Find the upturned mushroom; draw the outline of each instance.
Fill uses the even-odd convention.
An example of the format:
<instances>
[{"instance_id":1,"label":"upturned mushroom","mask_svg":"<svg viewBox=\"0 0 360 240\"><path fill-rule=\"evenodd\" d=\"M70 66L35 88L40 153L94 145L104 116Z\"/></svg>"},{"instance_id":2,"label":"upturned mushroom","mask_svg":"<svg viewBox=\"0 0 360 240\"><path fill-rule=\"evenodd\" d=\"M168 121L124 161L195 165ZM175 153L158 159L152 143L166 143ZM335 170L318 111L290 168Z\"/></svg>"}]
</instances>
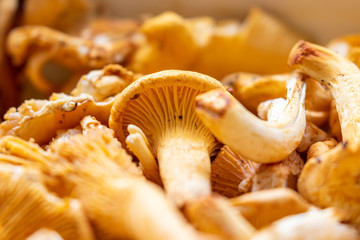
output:
<instances>
[{"instance_id":1,"label":"upturned mushroom","mask_svg":"<svg viewBox=\"0 0 360 240\"><path fill-rule=\"evenodd\" d=\"M305 85L299 76L295 75L288 83L287 100L277 102L272 108L278 114L272 114L273 117L267 121L261 120L245 109L235 98L225 91L218 90L214 90L201 95L196 98L196 112L201 120L219 140L228 145L234 152L254 161L262 163L268 163L281 161L291 154L296 149L300 142L304 133L306 121L304 105L305 91ZM272 112L270 108L269 112Z\"/></svg>"},{"instance_id":2,"label":"upturned mushroom","mask_svg":"<svg viewBox=\"0 0 360 240\"><path fill-rule=\"evenodd\" d=\"M359 96L360 70L355 64L336 53L323 47L303 41L299 41L292 50L289 57L289 65L310 76L325 85L330 91L335 100L336 107L339 117L343 142L334 148L315 158L310 159L306 164L300 176L298 187L300 193L308 200L322 207L328 207L332 206L337 207L346 213L347 220L359 224L360 222L360 192L359 181L360 163L359 159L360 155L360 105L358 100Z\"/></svg>"},{"instance_id":3,"label":"upturned mushroom","mask_svg":"<svg viewBox=\"0 0 360 240\"><path fill-rule=\"evenodd\" d=\"M89 223L79 202L73 199L62 199L51 193L47 190L43 181L42 174L34 168L22 166L16 166L4 163L4 159L8 156L0 154L0 160L1 164L0 169L0 222L1 228L0 235L0 239L5 240L12 240L16 239L23 240L31 234L41 228L50 228L56 231L66 240L78 239L81 240L94 240Z\"/></svg>"},{"instance_id":4,"label":"upturned mushroom","mask_svg":"<svg viewBox=\"0 0 360 240\"><path fill-rule=\"evenodd\" d=\"M201 122L195 113L195 97L200 94L213 89L225 90L219 81L199 73L184 71L168 70L144 76L127 87L123 92L119 94L112 108L109 125L115 132L115 136L125 145L126 136L130 134L127 129L129 124L135 125L141 129L148 139L151 150L157 157L161 178L167 193L173 202L180 206L186 201L200 195L205 195L211 193L210 176L210 155L217 142L212 134Z\"/></svg>"}]
</instances>

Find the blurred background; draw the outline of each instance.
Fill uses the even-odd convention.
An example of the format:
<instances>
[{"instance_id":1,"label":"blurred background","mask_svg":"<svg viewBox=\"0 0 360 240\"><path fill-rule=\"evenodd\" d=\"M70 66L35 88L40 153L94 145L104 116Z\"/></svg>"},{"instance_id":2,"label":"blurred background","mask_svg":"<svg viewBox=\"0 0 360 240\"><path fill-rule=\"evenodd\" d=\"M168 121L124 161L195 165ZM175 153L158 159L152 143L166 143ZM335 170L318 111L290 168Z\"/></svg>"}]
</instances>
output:
<instances>
[{"instance_id":1,"label":"blurred background","mask_svg":"<svg viewBox=\"0 0 360 240\"><path fill-rule=\"evenodd\" d=\"M110 63L118 63L126 66L143 41L144 35L141 29L143 21L166 11L173 11L186 18L205 16L211 16L217 20L234 19L240 22L244 20L252 7L257 7L272 15L305 38L321 44L326 44L332 39L341 35L352 34L360 32L360 27L358 23L360 19L359 10L360 2L356 0L337 1L333 0L305 1L291 1L277 0L267 1L255 0L251 1L227 0L216 1L200 0L160 0L154 1L142 0L50 0L0 0L0 114L3 115L9 107L17 106L26 99L33 98L48 98L52 92L64 92L69 93L81 76L91 70L100 68ZM203 72L216 77L223 76L206 70L211 68L209 63L209 67L189 69ZM229 68L227 74L234 70L254 72L254 67L240 69ZM9 37L9 32L19 27L23 29ZM50 27L45 29L37 28L24 28L26 26L43 26ZM259 69L258 73L274 73ZM177 65L170 65L169 67L177 68ZM178 69L187 67L178 66ZM142 73L152 72L149 70Z\"/></svg>"}]
</instances>

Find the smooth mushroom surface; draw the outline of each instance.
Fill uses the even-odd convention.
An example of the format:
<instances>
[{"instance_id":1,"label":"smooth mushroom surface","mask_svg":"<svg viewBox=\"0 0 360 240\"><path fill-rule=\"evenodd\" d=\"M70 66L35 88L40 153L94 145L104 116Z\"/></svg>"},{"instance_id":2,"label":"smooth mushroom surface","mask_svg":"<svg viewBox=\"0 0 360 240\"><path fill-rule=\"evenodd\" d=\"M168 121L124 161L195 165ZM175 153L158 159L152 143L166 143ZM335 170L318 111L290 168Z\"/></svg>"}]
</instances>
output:
<instances>
[{"instance_id":1,"label":"smooth mushroom surface","mask_svg":"<svg viewBox=\"0 0 360 240\"><path fill-rule=\"evenodd\" d=\"M251 240L286 240L290 239L295 240L311 239L322 240L342 240L346 239L351 240L357 240L358 238L356 230L340 222L336 212L332 209L319 210L315 209L311 209L310 211L303 213L283 218L275 222L268 227L258 232Z\"/></svg>"},{"instance_id":2,"label":"smooth mushroom surface","mask_svg":"<svg viewBox=\"0 0 360 240\"><path fill-rule=\"evenodd\" d=\"M195 227L200 230L217 235L223 239L227 239L236 240L234 239L245 240L250 239L254 234L256 230L247 220L236 211L235 207L232 206L230 201L226 198L215 195L213 196L205 196L189 202L185 206L184 212L186 216Z\"/></svg>"},{"instance_id":3,"label":"smooth mushroom surface","mask_svg":"<svg viewBox=\"0 0 360 240\"><path fill-rule=\"evenodd\" d=\"M261 120L248 111L229 93L219 90L214 90L198 96L196 99L196 112L201 120L221 142L225 143L236 153L256 162L263 163L268 163L281 161L290 155L299 145L305 130L306 120L304 105L305 93L305 84L298 75L294 75L291 81L288 82L287 100L281 101L280 107L276 104L271 108L278 114L271 114L275 117L267 121Z\"/></svg>"},{"instance_id":4,"label":"smooth mushroom surface","mask_svg":"<svg viewBox=\"0 0 360 240\"><path fill-rule=\"evenodd\" d=\"M360 163L359 159L360 155L360 105L358 100L359 96L360 71L358 67L350 61L338 54L326 48L304 41L299 41L292 50L289 57L289 65L292 67L322 83L328 88L335 100L336 107L339 117L343 142L342 142L334 148L315 158L310 159L306 164L299 178L298 187L300 193L309 201L323 207L337 207L345 212L347 220L357 224L360 224L360 190L359 183Z\"/></svg>"},{"instance_id":5,"label":"smooth mushroom surface","mask_svg":"<svg viewBox=\"0 0 360 240\"><path fill-rule=\"evenodd\" d=\"M186 201L200 195L206 195L211 192L210 175L210 154L217 144L215 137L201 122L195 113L195 97L200 94L213 89L224 89L220 82L203 74L185 71L168 70L144 76L134 82L118 95L111 111L109 125L114 131L117 138L125 145L125 139L129 135L128 126L132 124L140 128L144 133L149 143L151 150L157 158L161 177L165 189L171 200L180 206Z\"/></svg>"},{"instance_id":6,"label":"smooth mushroom surface","mask_svg":"<svg viewBox=\"0 0 360 240\"><path fill-rule=\"evenodd\" d=\"M272 189L259 191L252 193L247 193L238 197L230 199L232 203L243 216L255 227L259 229L264 227L277 220L287 216L304 212L308 211L311 205L302 198L298 193L293 190L286 188L278 188Z\"/></svg>"}]
</instances>

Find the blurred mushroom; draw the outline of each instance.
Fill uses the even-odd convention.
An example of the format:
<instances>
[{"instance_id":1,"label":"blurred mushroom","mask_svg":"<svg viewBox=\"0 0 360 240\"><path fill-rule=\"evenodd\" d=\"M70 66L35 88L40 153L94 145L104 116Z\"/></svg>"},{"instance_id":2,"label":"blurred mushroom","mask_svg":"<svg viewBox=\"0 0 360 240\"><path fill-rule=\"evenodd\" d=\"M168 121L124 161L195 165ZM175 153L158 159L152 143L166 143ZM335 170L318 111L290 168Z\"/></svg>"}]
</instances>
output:
<instances>
[{"instance_id":1,"label":"blurred mushroom","mask_svg":"<svg viewBox=\"0 0 360 240\"><path fill-rule=\"evenodd\" d=\"M254 74L248 73L236 73L227 76L221 81L226 88L231 90L234 97L238 100L252 113L256 114L257 108L260 103L271 99L280 98L286 98L286 85L287 81L291 79L292 74L263 75Z\"/></svg>"},{"instance_id":2,"label":"blurred mushroom","mask_svg":"<svg viewBox=\"0 0 360 240\"><path fill-rule=\"evenodd\" d=\"M296 150L301 153L304 152L306 152L309 148L310 146L319 141L322 141L328 138L328 134L314 124L310 122L307 122L306 125L305 131L302 139L299 145Z\"/></svg>"},{"instance_id":3,"label":"blurred mushroom","mask_svg":"<svg viewBox=\"0 0 360 240\"><path fill-rule=\"evenodd\" d=\"M292 153L296 149L300 142L304 133L306 122L304 105L305 91L305 85L301 80L296 74L288 83L288 100L281 102L282 106L277 108L277 114L271 114L274 118L268 121L264 121L259 119L246 110L238 101L227 92L219 90L214 90L204 94L200 95L196 98L196 110L197 114L201 120L219 140L226 144L235 152L251 160L262 163L268 163L281 161Z\"/></svg>"},{"instance_id":4,"label":"blurred mushroom","mask_svg":"<svg viewBox=\"0 0 360 240\"><path fill-rule=\"evenodd\" d=\"M252 186L251 191L257 191L265 189L278 188L284 187L291 188L296 190L298 178L304 165L304 162L296 151L291 154L281 162L266 164L260 164L253 176L251 186Z\"/></svg>"},{"instance_id":5,"label":"blurred mushroom","mask_svg":"<svg viewBox=\"0 0 360 240\"><path fill-rule=\"evenodd\" d=\"M1 116L6 112L8 108L14 106L17 102L17 97L16 84L13 78L13 72L9 61L6 55L6 37L12 26L14 21L17 9L19 4L18 0L0 0L0 70L1 74L0 89L0 114Z\"/></svg>"},{"instance_id":6,"label":"blurred mushroom","mask_svg":"<svg viewBox=\"0 0 360 240\"><path fill-rule=\"evenodd\" d=\"M102 27L103 32L96 32L100 29L91 29L94 28L100 28L96 25L90 26L86 34L84 29L82 36L73 36L42 26L25 26L14 29L9 35L7 41L7 49L14 65L18 66L26 63L25 68L25 75L37 90L45 94L49 94L54 91L61 91L69 92L76 83L79 77L90 70L100 68L111 63L123 63L127 57L135 48L137 29L139 25L138 23L131 27L122 27L121 24L110 24L115 27L111 31ZM126 26L131 24L124 23Z\"/></svg>"},{"instance_id":7,"label":"blurred mushroom","mask_svg":"<svg viewBox=\"0 0 360 240\"><path fill-rule=\"evenodd\" d=\"M259 164L245 158L240 155L234 153L229 147L230 146L225 145L220 151L215 159L211 165L211 169L212 191L216 192L227 197L234 197L247 192L251 191L252 183L252 179L259 165Z\"/></svg>"},{"instance_id":8,"label":"blurred mushroom","mask_svg":"<svg viewBox=\"0 0 360 240\"><path fill-rule=\"evenodd\" d=\"M311 239L322 240L341 240L346 239L351 240L355 240L359 239L355 230L344 224L341 224L336 214L332 209L320 210L313 209L307 212L283 218L275 222L268 227L258 232L251 240L286 240L290 239L295 240Z\"/></svg>"},{"instance_id":9,"label":"blurred mushroom","mask_svg":"<svg viewBox=\"0 0 360 240\"><path fill-rule=\"evenodd\" d=\"M245 218L258 229L262 228L268 225L277 220L287 216L304 212L308 211L310 206L299 194L292 190L287 188L278 188L276 189L264 190L256 192L250 193L245 194L235 198L230 199L232 203Z\"/></svg>"},{"instance_id":10,"label":"blurred mushroom","mask_svg":"<svg viewBox=\"0 0 360 240\"><path fill-rule=\"evenodd\" d=\"M330 91L335 100L336 107L339 117L343 142L334 148L318 157L310 159L306 164L299 178L298 187L300 193L308 200L322 207L337 207L345 212L347 220L359 224L360 222L360 192L359 183L360 161L358 161L360 152L360 126L359 121L360 105L358 101L358 90L360 71L357 66L337 53L323 47L303 41L299 41L292 50L289 57L289 65L323 83Z\"/></svg>"},{"instance_id":11,"label":"blurred mushroom","mask_svg":"<svg viewBox=\"0 0 360 240\"><path fill-rule=\"evenodd\" d=\"M43 228L37 231L27 238L25 239L28 240L65 240L55 231L51 230Z\"/></svg>"},{"instance_id":12,"label":"blurred mushroom","mask_svg":"<svg viewBox=\"0 0 360 240\"><path fill-rule=\"evenodd\" d=\"M331 138L326 140L317 142L311 145L307 153L307 161L308 161L312 158L316 158L321 156L323 154L334 148L338 143L335 139L334 139Z\"/></svg>"},{"instance_id":13,"label":"blurred mushroom","mask_svg":"<svg viewBox=\"0 0 360 240\"><path fill-rule=\"evenodd\" d=\"M1 229L0 238L3 240L24 239L37 230L41 228L50 228L56 231L66 240L78 239L87 240L93 239L92 233L88 222L78 201L71 199L61 199L53 194L49 193L43 184L41 173L34 168L29 168L21 166L15 166L2 163L0 169L0 221Z\"/></svg>"},{"instance_id":14,"label":"blurred mushroom","mask_svg":"<svg viewBox=\"0 0 360 240\"><path fill-rule=\"evenodd\" d=\"M24 162L35 163L44 173L47 182L61 179L59 187L51 186L53 191L64 196L70 195L78 199L83 206L86 214L94 227L96 235L104 238L159 239L197 239L201 236L187 223L175 206L168 201L160 188L154 184L144 180L140 171L131 160L131 158L121 146L120 142L113 136L113 131L102 125L92 117L88 116L81 121L81 132L69 134L66 138L59 138L51 143L47 152L43 151L37 144L31 143L15 137L9 136L2 138L2 145L0 149L5 149L8 155L21 156ZM23 151L19 151L19 145L28 147L20 147ZM63 188L69 188L65 193ZM13 164L18 164L14 160Z\"/></svg>"},{"instance_id":15,"label":"blurred mushroom","mask_svg":"<svg viewBox=\"0 0 360 240\"><path fill-rule=\"evenodd\" d=\"M28 240L64 240L58 233L52 230L46 229L47 228L42 228L34 233L30 236L25 239Z\"/></svg>"},{"instance_id":16,"label":"blurred mushroom","mask_svg":"<svg viewBox=\"0 0 360 240\"><path fill-rule=\"evenodd\" d=\"M205 196L189 202L185 206L184 211L186 216L193 225L198 229L205 232L210 233L217 235L222 239L239 240L245 240L250 239L255 232L255 228L242 216L238 214L236 210L227 199L219 196Z\"/></svg>"},{"instance_id":17,"label":"blurred mushroom","mask_svg":"<svg viewBox=\"0 0 360 240\"><path fill-rule=\"evenodd\" d=\"M151 150L157 156L161 178L167 193L172 201L180 206L186 201L200 195L205 195L211 193L210 174L210 154L215 147L217 142L211 133L201 122L195 113L195 96L211 89L224 89L220 82L208 76L193 72L170 70L143 76L127 87L117 98L112 110L110 118L110 127L115 130L115 135L124 145L126 136L130 133L126 130L129 124L135 125L141 129L148 139Z\"/></svg>"},{"instance_id":18,"label":"blurred mushroom","mask_svg":"<svg viewBox=\"0 0 360 240\"><path fill-rule=\"evenodd\" d=\"M141 28L145 40L135 52L130 61L129 69L146 74L168 69L175 69L190 70L207 74L216 78L222 78L228 74L240 71L244 71L265 74L283 73L288 70L285 63L288 53L295 42L303 36L291 30L272 16L257 8L252 8L246 20L242 23L232 20L216 22L213 18L205 17L186 19L172 12L167 12L146 20Z\"/></svg>"}]
</instances>

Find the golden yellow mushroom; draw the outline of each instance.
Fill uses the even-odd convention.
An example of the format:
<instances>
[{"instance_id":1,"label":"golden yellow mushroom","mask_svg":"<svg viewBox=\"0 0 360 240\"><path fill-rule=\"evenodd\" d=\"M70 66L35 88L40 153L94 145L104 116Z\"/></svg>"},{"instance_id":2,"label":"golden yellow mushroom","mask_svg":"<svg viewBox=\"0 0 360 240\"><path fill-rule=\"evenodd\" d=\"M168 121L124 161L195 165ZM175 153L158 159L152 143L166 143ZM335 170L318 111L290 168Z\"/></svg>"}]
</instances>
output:
<instances>
[{"instance_id":1,"label":"golden yellow mushroom","mask_svg":"<svg viewBox=\"0 0 360 240\"><path fill-rule=\"evenodd\" d=\"M293 190L286 188L275 188L277 189L264 190L252 193L247 193L241 196L231 199L232 204L236 207L241 214L254 226L259 229L264 227L277 220L287 216L304 212L308 211L310 204L305 201L298 193Z\"/></svg>"},{"instance_id":2,"label":"golden yellow mushroom","mask_svg":"<svg viewBox=\"0 0 360 240\"><path fill-rule=\"evenodd\" d=\"M212 134L201 122L195 113L195 96L211 89L224 89L220 82L210 77L199 73L184 71L168 70L144 76L135 81L119 94L113 106L109 123L111 128L115 130L115 135L125 146L125 140L129 133L127 129L130 124L136 125L143 131L149 142L150 148L157 158L162 181L169 196L177 205L181 205L186 201L200 195L205 195L211 193L210 174L210 154L216 146L217 142Z\"/></svg>"},{"instance_id":3,"label":"golden yellow mushroom","mask_svg":"<svg viewBox=\"0 0 360 240\"><path fill-rule=\"evenodd\" d=\"M336 107L338 114L340 123L343 142L335 147L316 158L309 159L306 164L300 176L298 184L298 188L301 194L308 200L322 207L336 207L344 211L348 220L356 224L360 224L360 192L359 181L360 163L359 159L360 153L360 125L359 121L360 117L360 105L358 100L359 96L358 92L360 79L360 70L355 64L336 53L323 47L303 41L299 41L294 47L289 56L289 65L310 76L316 80L323 83L330 91L335 100Z\"/></svg>"},{"instance_id":4,"label":"golden yellow mushroom","mask_svg":"<svg viewBox=\"0 0 360 240\"><path fill-rule=\"evenodd\" d=\"M258 118L251 113L230 94L221 90L214 90L198 96L196 99L196 112L201 120L219 140L228 145L234 152L254 161L261 163L268 163L281 161L290 155L296 149L300 142L304 133L306 121L304 105L305 93L305 86L300 77L295 75L288 83L288 87L287 100L273 102L270 111L272 117L265 121Z\"/></svg>"},{"instance_id":5,"label":"golden yellow mushroom","mask_svg":"<svg viewBox=\"0 0 360 240\"><path fill-rule=\"evenodd\" d=\"M239 214L228 199L216 195L214 196L205 196L191 201L186 204L184 210L185 214L192 224L198 229L205 232L215 234L223 239L240 240L245 240L250 239L256 230L243 216Z\"/></svg>"},{"instance_id":6,"label":"golden yellow mushroom","mask_svg":"<svg viewBox=\"0 0 360 240\"><path fill-rule=\"evenodd\" d=\"M62 199L51 193L47 190L41 173L34 168L22 166L17 166L1 163L0 170L0 223L1 227L0 236L1 240L24 240L31 234L41 228L50 228L56 231L66 240L78 239L81 240L92 240L93 236L87 219L84 214L82 207L77 200L69 199ZM2 161L3 156L1 156L0 161Z\"/></svg>"}]
</instances>

